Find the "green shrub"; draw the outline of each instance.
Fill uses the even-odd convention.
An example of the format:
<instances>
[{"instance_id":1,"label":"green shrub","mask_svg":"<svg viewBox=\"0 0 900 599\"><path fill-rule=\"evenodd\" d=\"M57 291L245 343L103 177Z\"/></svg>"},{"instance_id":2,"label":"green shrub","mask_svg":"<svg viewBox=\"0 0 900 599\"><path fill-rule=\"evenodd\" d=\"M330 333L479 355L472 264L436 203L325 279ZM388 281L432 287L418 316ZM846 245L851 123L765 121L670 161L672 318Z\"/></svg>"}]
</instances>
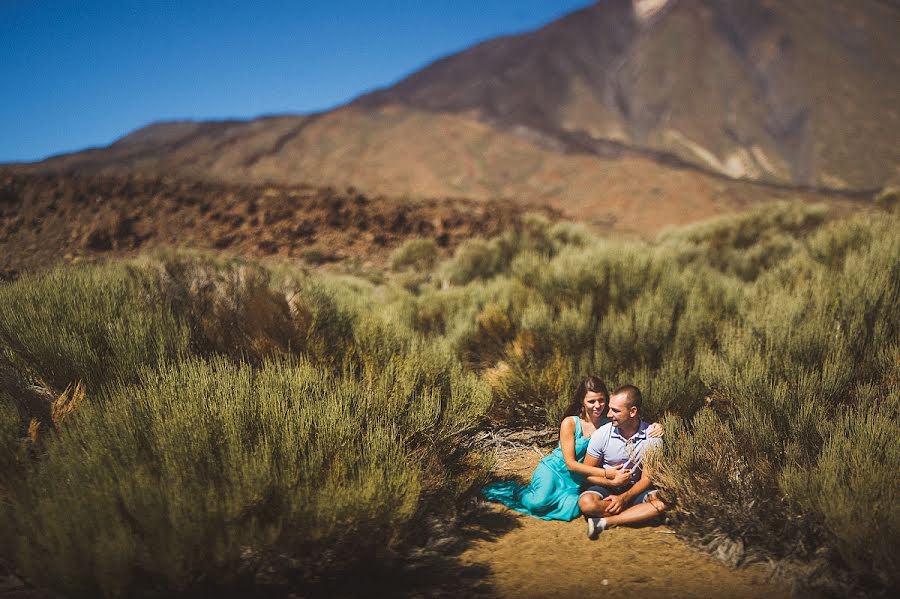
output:
<instances>
[{"instance_id":1,"label":"green shrub","mask_svg":"<svg viewBox=\"0 0 900 599\"><path fill-rule=\"evenodd\" d=\"M468 240L459 246L451 259L442 264L436 269L435 280L442 285L464 285L472 281L488 279L507 271L510 265L518 255L530 253L551 257L568 247L582 247L588 242L588 235L583 227L562 223L552 225L545 217L528 213L517 227L489 240L479 239Z\"/></svg>"},{"instance_id":2,"label":"green shrub","mask_svg":"<svg viewBox=\"0 0 900 599\"><path fill-rule=\"evenodd\" d=\"M873 581L872 587L892 588L900 584L900 564L896 544L900 534L900 517L893 505L900 492L900 437L897 433L900 419L900 387L892 386L885 398L873 386L863 386L854 393L857 405L835 416L837 420L813 467L809 469L791 465L781 473L780 482L785 495L805 512L823 524L829 533L824 537L832 551L863 580Z\"/></svg>"},{"instance_id":3,"label":"green shrub","mask_svg":"<svg viewBox=\"0 0 900 599\"><path fill-rule=\"evenodd\" d=\"M455 253L453 258L438 271L440 279L452 285L463 285L473 280L490 278L496 275L507 265L512 253L506 245L499 240L491 242L480 239L471 239L461 244Z\"/></svg>"},{"instance_id":4,"label":"green shrub","mask_svg":"<svg viewBox=\"0 0 900 599\"><path fill-rule=\"evenodd\" d=\"M827 216L827 209L823 206L811 206L798 202L780 202L766 204L744 213L667 231L660 235L659 242L683 263L706 264L724 273L734 275L751 282L762 273L795 254L801 246L800 241L824 223Z\"/></svg>"},{"instance_id":5,"label":"green shrub","mask_svg":"<svg viewBox=\"0 0 900 599\"><path fill-rule=\"evenodd\" d=\"M777 556L810 557L798 537L805 533L806 524L798 521L779 491L777 466L772 464L772 457L726 417L719 416L712 408L706 408L698 412L689 422L676 417L664 419L665 432L664 457L654 468L654 480L669 496L675 498L674 522L683 533L696 538L736 565L753 555L759 547L778 550Z\"/></svg>"},{"instance_id":6,"label":"green shrub","mask_svg":"<svg viewBox=\"0 0 900 599\"><path fill-rule=\"evenodd\" d=\"M11 491L12 504L3 514L3 530L12 530L8 550L18 568L33 581L67 593L122 596L153 587L163 593L189 590L205 579L226 586L240 583L243 576L251 577L246 555L291 555L301 583L310 584L355 568L378 548L400 545L409 535L409 522L434 508L425 499L450 505L470 489L434 467L445 461L466 457L458 439L480 416L485 396L476 382L432 354L431 358L395 362L384 377L371 381L336 378L310 366L271 362L258 369L223 361L194 361L143 373L139 386L114 386L74 414L25 481Z\"/></svg>"},{"instance_id":7,"label":"green shrub","mask_svg":"<svg viewBox=\"0 0 900 599\"><path fill-rule=\"evenodd\" d=\"M897 584L888 574L897 565L886 557L897 549L893 540L882 543L884 527L895 525L878 509L851 508L850 492L857 507L877 504L896 491L896 482L891 482L896 462L897 438L896 402L895 397L897 347L900 342L900 240L892 233L899 224L895 218L859 218L826 226L809 241L810 253L799 253L763 274L746 291L735 316L698 360L701 379L712 391L708 399L717 412L705 411L667 437L666 483L678 491L680 508L677 516L698 534L715 535L781 556L811 559L813 547L828 546L847 572L863 587L875 577L883 584ZM729 479L727 470L699 477L695 473L712 454L742 470ZM871 440L883 448L869 463L859 439ZM873 483L864 492L856 489L864 480ZM741 486L724 489L725 479ZM866 542L871 548L859 553Z\"/></svg>"},{"instance_id":8,"label":"green shrub","mask_svg":"<svg viewBox=\"0 0 900 599\"><path fill-rule=\"evenodd\" d=\"M9 360L32 380L59 392L75 381L83 381L92 391L111 381L132 379L140 366L156 364L183 354L188 349L188 330L162 303L160 292L135 270L120 263L100 267L57 269L38 276L27 277L0 287L0 341L6 348Z\"/></svg>"},{"instance_id":9,"label":"green shrub","mask_svg":"<svg viewBox=\"0 0 900 599\"><path fill-rule=\"evenodd\" d=\"M389 260L389 265L392 270L397 271L405 269L430 270L434 265L438 257L438 245L434 239L417 238L406 241L393 252Z\"/></svg>"}]
</instances>

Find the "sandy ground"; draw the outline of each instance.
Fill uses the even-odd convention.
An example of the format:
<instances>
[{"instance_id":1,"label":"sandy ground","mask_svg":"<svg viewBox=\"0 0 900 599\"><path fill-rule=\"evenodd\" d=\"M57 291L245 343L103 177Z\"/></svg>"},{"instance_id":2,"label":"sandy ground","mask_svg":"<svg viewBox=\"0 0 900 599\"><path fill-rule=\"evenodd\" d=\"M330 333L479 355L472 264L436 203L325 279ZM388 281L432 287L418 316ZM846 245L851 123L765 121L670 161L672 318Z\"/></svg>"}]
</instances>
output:
<instances>
[{"instance_id":1,"label":"sandy ground","mask_svg":"<svg viewBox=\"0 0 900 599\"><path fill-rule=\"evenodd\" d=\"M491 587L491 596L520 599L551 597L596 597L608 595L633 596L639 592L641 599L714 597L785 599L791 596L788 589L772 580L766 567L760 564L733 570L707 554L692 548L668 527L660 524L636 528L620 528L604 531L595 542L587 539L585 521L580 518L571 522L545 521L519 514L500 505L490 504L489 513L497 518L498 528L506 529L473 542L461 556L461 561L471 567L486 566L489 572L483 582ZM524 449L497 463L497 474L518 476L527 480L541 456L536 450Z\"/></svg>"}]
</instances>

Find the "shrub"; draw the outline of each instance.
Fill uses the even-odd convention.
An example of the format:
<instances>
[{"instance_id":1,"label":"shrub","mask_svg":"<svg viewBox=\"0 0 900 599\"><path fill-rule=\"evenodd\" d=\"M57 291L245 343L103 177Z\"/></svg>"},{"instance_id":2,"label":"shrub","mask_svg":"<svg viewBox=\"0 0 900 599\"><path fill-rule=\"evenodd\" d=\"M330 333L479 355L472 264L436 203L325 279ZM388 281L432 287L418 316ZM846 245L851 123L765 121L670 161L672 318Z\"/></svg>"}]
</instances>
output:
<instances>
[{"instance_id":1,"label":"shrub","mask_svg":"<svg viewBox=\"0 0 900 599\"><path fill-rule=\"evenodd\" d=\"M227 586L253 577L247 555L291 555L300 582L307 585L361 565L377 548L396 547L409 537L408 523L435 508L427 500L451 505L469 489L435 467L466 457L458 438L480 417L484 394L474 380L456 370L448 371L440 358L434 355L421 364L411 360L395 362L385 377L370 381L337 378L305 364L268 363L258 370L222 360L186 362L156 371L144 370L138 386L116 385L74 414L24 482L13 489L11 506L3 512L3 530L10 531L8 550L20 570L33 581L67 593L119 596L154 587L162 593L190 590L203 579Z\"/></svg>"},{"instance_id":2,"label":"shrub","mask_svg":"<svg viewBox=\"0 0 900 599\"><path fill-rule=\"evenodd\" d=\"M470 239L459 246L451 259L440 265L435 274L436 281L443 285L464 285L472 281L488 279L507 271L516 256L528 253L551 257L567 247L582 247L587 241L587 234L584 228L564 223L553 225L544 217L536 214L528 214L522 220L519 226L490 240Z\"/></svg>"},{"instance_id":3,"label":"shrub","mask_svg":"<svg viewBox=\"0 0 900 599\"><path fill-rule=\"evenodd\" d=\"M187 323L191 332L192 353L203 355L219 354L256 362L273 355L285 355L298 348L299 340L292 323L292 315L285 295L271 289L271 275L260 266L235 259L223 259L201 254L168 252L159 254L157 259L149 263L147 272L160 288L163 301L169 310Z\"/></svg>"},{"instance_id":4,"label":"shrub","mask_svg":"<svg viewBox=\"0 0 900 599\"><path fill-rule=\"evenodd\" d=\"M57 269L38 276L27 277L0 287L0 341L8 349L8 358L21 372L58 393L75 381L82 381L94 391L111 381L132 379L141 366L157 364L183 354L188 349L188 330L163 304L159 291L136 271L122 264L111 264L103 267Z\"/></svg>"},{"instance_id":5,"label":"shrub","mask_svg":"<svg viewBox=\"0 0 900 599\"><path fill-rule=\"evenodd\" d=\"M900 438L897 434L900 415L900 386L889 387L887 397L880 396L876 388L864 385L854 393L859 404L840 414L815 463L810 469L790 464L780 475L780 485L787 498L824 525L828 532L824 538L832 552L864 581L870 581L871 587L892 588L899 584L900 561L896 549L896 539L900 537L900 517L893 505L900 490L897 474L900 470Z\"/></svg>"},{"instance_id":6,"label":"shrub","mask_svg":"<svg viewBox=\"0 0 900 599\"><path fill-rule=\"evenodd\" d=\"M438 245L434 239L428 239L418 238L406 241L393 252L389 260L389 265L392 270L397 271L405 269L430 270L434 265L438 256Z\"/></svg>"},{"instance_id":7,"label":"shrub","mask_svg":"<svg viewBox=\"0 0 900 599\"><path fill-rule=\"evenodd\" d=\"M779 202L762 205L745 213L667 231L660 235L659 242L683 263L706 264L722 272L750 281L798 251L802 239L822 225L827 218L827 209L823 206L811 206L796 202Z\"/></svg>"},{"instance_id":8,"label":"shrub","mask_svg":"<svg viewBox=\"0 0 900 599\"><path fill-rule=\"evenodd\" d=\"M680 508L676 516L697 534L752 546L778 556L811 559L814 547L827 546L859 586L878 579L883 586L897 583L887 572L895 571L894 542L881 543L886 526L896 525L877 508L866 510L855 506L872 506L897 490L888 473L896 470L896 354L900 338L900 316L895 308L900 300L900 241L891 232L899 223L893 218L875 220L864 217L826 226L810 240L811 252L798 254L760 276L746 292L734 319L721 331L717 343L704 351L698 362L701 379L711 390L711 410L703 411L687 424L675 426L674 436L667 431L665 483L678 491ZM709 477L696 474L711 467L702 462L714 455L728 467L722 471L717 464ZM871 456L858 440L872 440L878 447ZM860 554L864 536L871 547ZM735 485L724 489L726 479ZM730 477L728 468L739 468Z\"/></svg>"},{"instance_id":9,"label":"shrub","mask_svg":"<svg viewBox=\"0 0 900 599\"><path fill-rule=\"evenodd\" d=\"M795 555L800 558L804 553L797 537L806 530L806 524L798 521L795 514L787 510L787 504L778 489L777 466L773 466L771 456L756 444L747 440L745 433L709 407L698 412L689 422L676 417L664 419L665 432L664 457L653 469L655 483L676 499L672 517L681 532L708 546L732 565L737 565L755 554L760 546L770 550L779 549L778 556Z\"/></svg>"},{"instance_id":10,"label":"shrub","mask_svg":"<svg viewBox=\"0 0 900 599\"><path fill-rule=\"evenodd\" d=\"M472 239L466 241L459 246L452 259L438 271L440 279L452 285L463 285L473 280L490 278L499 273L507 265L511 253L510 249L501 240L496 240L492 243L481 239Z\"/></svg>"}]
</instances>

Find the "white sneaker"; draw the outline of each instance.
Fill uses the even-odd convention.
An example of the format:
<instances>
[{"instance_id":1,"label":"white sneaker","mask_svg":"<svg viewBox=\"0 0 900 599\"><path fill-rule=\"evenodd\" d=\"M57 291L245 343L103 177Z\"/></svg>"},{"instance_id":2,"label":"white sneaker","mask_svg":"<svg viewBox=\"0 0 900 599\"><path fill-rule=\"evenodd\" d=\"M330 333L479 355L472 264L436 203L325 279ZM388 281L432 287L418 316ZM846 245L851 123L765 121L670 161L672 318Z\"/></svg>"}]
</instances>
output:
<instances>
[{"instance_id":1,"label":"white sneaker","mask_svg":"<svg viewBox=\"0 0 900 599\"><path fill-rule=\"evenodd\" d=\"M605 522L602 518L592 517L588 517L587 522L588 538L591 540L596 540L600 534L605 528Z\"/></svg>"}]
</instances>

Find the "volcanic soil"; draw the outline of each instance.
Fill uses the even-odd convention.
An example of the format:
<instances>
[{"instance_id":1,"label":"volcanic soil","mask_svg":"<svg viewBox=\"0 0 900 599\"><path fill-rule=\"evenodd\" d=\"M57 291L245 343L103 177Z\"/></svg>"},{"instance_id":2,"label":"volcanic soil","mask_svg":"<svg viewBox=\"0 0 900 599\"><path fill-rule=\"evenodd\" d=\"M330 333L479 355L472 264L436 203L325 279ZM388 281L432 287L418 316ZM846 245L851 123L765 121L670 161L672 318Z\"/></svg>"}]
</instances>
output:
<instances>
[{"instance_id":1,"label":"volcanic soil","mask_svg":"<svg viewBox=\"0 0 900 599\"><path fill-rule=\"evenodd\" d=\"M289 260L312 268L337 263L362 269L382 268L393 250L408 238L433 238L445 257L465 238L493 236L520 224L525 213L538 213L553 221L561 217L558 211L543 205L530 205L504 200L484 202L458 198L408 199L367 195L352 188L317 187L301 185L226 184L197 179L131 176L25 175L0 172L0 280L14 279L23 273L43 270L58 264L101 261L113 257L131 256L165 247L178 247L262 259Z\"/></svg>"}]
</instances>

